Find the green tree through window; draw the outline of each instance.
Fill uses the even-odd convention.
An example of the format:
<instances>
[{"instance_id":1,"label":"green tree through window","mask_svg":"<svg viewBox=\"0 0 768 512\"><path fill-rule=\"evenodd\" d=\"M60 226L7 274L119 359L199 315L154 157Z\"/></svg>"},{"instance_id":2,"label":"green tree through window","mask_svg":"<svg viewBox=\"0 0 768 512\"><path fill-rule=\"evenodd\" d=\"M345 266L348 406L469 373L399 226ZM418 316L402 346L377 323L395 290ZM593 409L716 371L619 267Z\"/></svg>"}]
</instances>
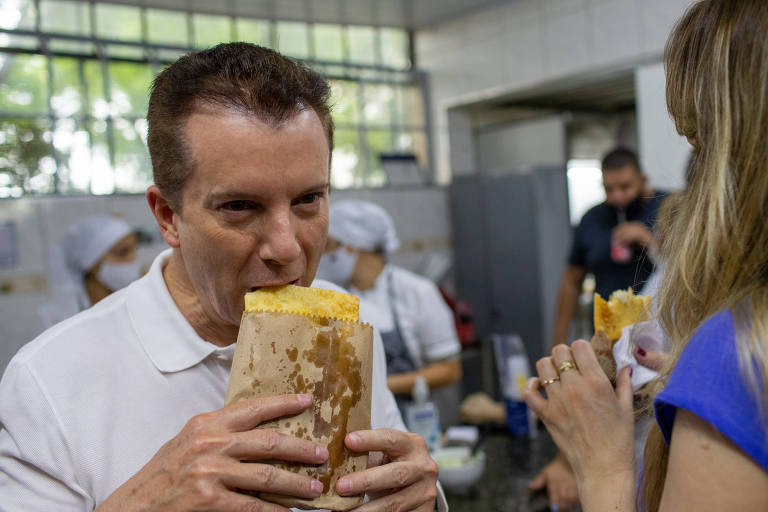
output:
<instances>
[{"instance_id":1,"label":"green tree through window","mask_svg":"<svg viewBox=\"0 0 768 512\"><path fill-rule=\"evenodd\" d=\"M151 181L151 165L146 146L146 113L148 93L153 76L171 61L194 48L204 48L224 41L241 40L275 47L290 56L305 60L330 79L332 86L333 116L337 127L331 183L336 187L382 186L386 180L377 157L382 153L405 152L417 154L423 167L429 167L421 75L411 69L408 33L399 29L268 20L75 0L4 0L0 5L0 197L17 197L24 194L79 193L105 194L142 192Z\"/></svg>"}]
</instances>

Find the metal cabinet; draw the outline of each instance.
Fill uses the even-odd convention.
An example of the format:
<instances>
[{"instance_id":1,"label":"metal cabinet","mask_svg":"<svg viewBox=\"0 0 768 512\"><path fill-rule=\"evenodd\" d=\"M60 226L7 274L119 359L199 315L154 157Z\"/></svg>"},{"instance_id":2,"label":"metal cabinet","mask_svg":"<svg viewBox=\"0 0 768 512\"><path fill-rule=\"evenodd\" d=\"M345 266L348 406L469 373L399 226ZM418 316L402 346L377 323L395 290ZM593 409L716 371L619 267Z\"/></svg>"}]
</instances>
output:
<instances>
[{"instance_id":1,"label":"metal cabinet","mask_svg":"<svg viewBox=\"0 0 768 512\"><path fill-rule=\"evenodd\" d=\"M525 174L504 173L493 176L472 175L455 177L450 189L456 276L459 295L473 305L478 336L483 337L491 333L517 333L522 336L529 356L533 362L544 354L551 340L557 294L571 239L568 206L566 171L564 167L535 167Z\"/></svg>"}]
</instances>

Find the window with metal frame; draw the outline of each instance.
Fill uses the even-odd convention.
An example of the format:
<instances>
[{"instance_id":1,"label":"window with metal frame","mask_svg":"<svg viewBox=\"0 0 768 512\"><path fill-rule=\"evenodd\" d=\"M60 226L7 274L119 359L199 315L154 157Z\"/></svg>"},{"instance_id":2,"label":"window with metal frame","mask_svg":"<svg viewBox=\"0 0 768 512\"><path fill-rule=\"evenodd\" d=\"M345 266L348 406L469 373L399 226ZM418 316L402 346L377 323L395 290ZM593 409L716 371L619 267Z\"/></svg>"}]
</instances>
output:
<instances>
[{"instance_id":1,"label":"window with metal frame","mask_svg":"<svg viewBox=\"0 0 768 512\"><path fill-rule=\"evenodd\" d=\"M151 167L146 146L146 120L147 92L154 74L184 53L228 41L243 40L272 47L292 57L303 59L328 78L332 86L336 135L331 184L337 188L385 186L386 176L379 160L380 153L414 153L426 175L431 175L425 74L412 68L410 36L404 29L308 23L145 7L95 1L69 0L3 0L0 4L0 198L39 194L91 194L142 193L151 181Z\"/></svg>"}]
</instances>

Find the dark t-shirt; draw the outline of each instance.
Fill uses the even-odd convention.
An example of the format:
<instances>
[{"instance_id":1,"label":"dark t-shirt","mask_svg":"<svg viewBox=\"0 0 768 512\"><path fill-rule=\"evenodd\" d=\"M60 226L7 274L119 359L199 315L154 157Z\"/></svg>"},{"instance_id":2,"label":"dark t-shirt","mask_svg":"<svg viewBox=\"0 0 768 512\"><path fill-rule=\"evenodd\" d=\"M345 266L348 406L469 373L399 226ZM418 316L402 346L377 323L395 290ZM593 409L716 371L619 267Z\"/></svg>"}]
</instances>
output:
<instances>
[{"instance_id":1,"label":"dark t-shirt","mask_svg":"<svg viewBox=\"0 0 768 512\"><path fill-rule=\"evenodd\" d=\"M575 231L573 244L569 260L570 265L585 268L595 276L597 292L606 300L613 291L630 287L638 291L653 271L653 265L643 247L636 245L631 247L632 255L629 261L621 263L611 259L611 243L612 231L618 224L618 213L616 209L604 202L587 211ZM663 201L665 194L658 191L655 196L631 204L625 211L627 221L642 221L650 230L654 227L659 206Z\"/></svg>"}]
</instances>

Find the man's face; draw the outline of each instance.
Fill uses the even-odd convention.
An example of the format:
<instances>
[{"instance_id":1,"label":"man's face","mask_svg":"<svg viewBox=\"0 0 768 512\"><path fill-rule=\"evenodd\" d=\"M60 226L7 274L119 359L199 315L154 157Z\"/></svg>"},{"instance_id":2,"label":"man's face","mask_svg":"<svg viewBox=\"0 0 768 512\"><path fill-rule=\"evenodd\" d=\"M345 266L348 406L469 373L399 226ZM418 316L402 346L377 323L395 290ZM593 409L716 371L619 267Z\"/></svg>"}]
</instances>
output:
<instances>
[{"instance_id":1,"label":"man's face","mask_svg":"<svg viewBox=\"0 0 768 512\"><path fill-rule=\"evenodd\" d=\"M624 209L635 200L639 198L644 188L645 182L644 176L631 165L627 165L616 169L611 169L603 172L603 182L605 190L607 203L617 209Z\"/></svg>"},{"instance_id":2,"label":"man's face","mask_svg":"<svg viewBox=\"0 0 768 512\"><path fill-rule=\"evenodd\" d=\"M238 325L242 314L244 294L260 287L291 283L304 286L311 285L325 245L328 227L329 148L322 125L314 111L303 111L277 129L254 118L224 109L195 111L187 120L185 133L194 168L183 189L181 214L177 216L179 245L184 264L195 292L208 317L224 324Z\"/></svg>"}]
</instances>

